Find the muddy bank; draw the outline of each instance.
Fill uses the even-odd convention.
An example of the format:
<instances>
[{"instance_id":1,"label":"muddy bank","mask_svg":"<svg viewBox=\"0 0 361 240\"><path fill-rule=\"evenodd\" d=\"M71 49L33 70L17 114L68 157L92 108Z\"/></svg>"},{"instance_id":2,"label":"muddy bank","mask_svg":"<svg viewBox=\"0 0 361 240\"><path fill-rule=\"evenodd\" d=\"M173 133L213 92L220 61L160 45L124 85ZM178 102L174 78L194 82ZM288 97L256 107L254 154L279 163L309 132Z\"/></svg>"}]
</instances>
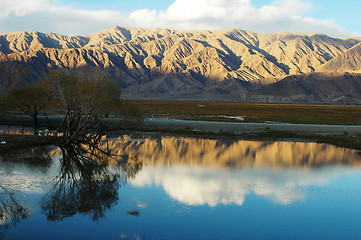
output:
<instances>
[{"instance_id":1,"label":"muddy bank","mask_svg":"<svg viewBox=\"0 0 361 240\"><path fill-rule=\"evenodd\" d=\"M219 134L228 134L241 135L247 133L255 133L273 131L281 131L293 133L331 135L342 135L346 134L351 135L361 135L361 126L353 125L327 125L305 124L268 123L254 123L232 122L191 121L181 120L158 120L160 119L145 120L141 123L137 122L124 122L118 118L102 119L103 124L113 130L127 130L150 131L170 131L174 130L179 131L207 132ZM29 117L13 117L10 119L0 119L0 124L3 125L32 126L33 120ZM50 116L47 118L43 117L39 117L39 126L44 128L56 128L60 123L63 117L59 116Z\"/></svg>"},{"instance_id":2,"label":"muddy bank","mask_svg":"<svg viewBox=\"0 0 361 240\"><path fill-rule=\"evenodd\" d=\"M229 133L239 135L246 133L257 132L278 131L282 131L294 133L311 134L341 135L345 134L356 135L361 134L361 126L339 125L322 125L300 124L286 124L264 123L245 123L223 122L188 121L176 120L146 120L144 123L144 127L146 128L155 130L160 129L164 130L169 129L180 129L206 132L219 133Z\"/></svg>"}]
</instances>

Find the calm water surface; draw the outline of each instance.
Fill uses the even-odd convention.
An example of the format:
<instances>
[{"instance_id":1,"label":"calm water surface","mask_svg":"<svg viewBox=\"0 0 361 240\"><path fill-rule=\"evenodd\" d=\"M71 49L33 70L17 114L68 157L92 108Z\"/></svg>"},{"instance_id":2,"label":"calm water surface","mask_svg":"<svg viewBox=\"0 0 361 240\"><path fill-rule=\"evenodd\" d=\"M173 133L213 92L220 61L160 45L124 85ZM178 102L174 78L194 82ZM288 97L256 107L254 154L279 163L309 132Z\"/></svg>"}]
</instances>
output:
<instances>
[{"instance_id":1,"label":"calm water surface","mask_svg":"<svg viewBox=\"0 0 361 240\"><path fill-rule=\"evenodd\" d=\"M303 142L264 142L239 140L233 141L172 137L155 137L138 138L126 136L103 139L103 147L117 154L127 154L138 157L143 163L143 168L127 172L121 171L110 162L106 172L89 182L81 179L81 184L74 186L69 179L61 181L65 171L76 171L76 165L65 169L59 149L50 148L38 152L42 154L38 159L29 160L28 155L2 157L0 163L0 198L2 202L0 216L0 239L361 239L361 156L355 151L322 144Z\"/></svg>"}]
</instances>

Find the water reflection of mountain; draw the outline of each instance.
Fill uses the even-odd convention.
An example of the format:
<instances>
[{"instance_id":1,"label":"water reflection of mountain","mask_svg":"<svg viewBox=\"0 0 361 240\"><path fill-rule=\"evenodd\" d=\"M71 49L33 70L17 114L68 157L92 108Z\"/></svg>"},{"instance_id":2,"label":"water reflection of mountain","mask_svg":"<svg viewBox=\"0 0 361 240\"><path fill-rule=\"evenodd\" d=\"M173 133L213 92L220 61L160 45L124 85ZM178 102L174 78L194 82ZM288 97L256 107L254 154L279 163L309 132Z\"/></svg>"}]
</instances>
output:
<instances>
[{"instance_id":1,"label":"water reflection of mountain","mask_svg":"<svg viewBox=\"0 0 361 240\"><path fill-rule=\"evenodd\" d=\"M149 165L163 166L172 165L204 166L220 168L264 167L312 167L332 164L353 165L360 165L361 161L361 157L357 151L343 148L339 148L331 145L308 142L289 142L281 141L271 142L252 141L242 140L228 141L179 137L167 137L134 139L129 136L120 137L102 141L103 148L108 148L112 151L118 154L130 154L137 155L145 163Z\"/></svg>"},{"instance_id":2,"label":"water reflection of mountain","mask_svg":"<svg viewBox=\"0 0 361 240\"><path fill-rule=\"evenodd\" d=\"M238 140L216 140L179 137L158 137L132 138L128 136L113 138L102 138L101 149L109 149L113 154L120 155L127 154L137 156L147 166L142 169L140 167L122 169L127 171L121 173L133 179L130 184L135 187L159 186L170 196L175 200L188 205L203 205L216 206L220 204L229 204L244 205L245 199L251 194L282 204L289 204L306 199L311 193L307 189L311 186L322 186L341 176L349 171L348 166L360 165L361 157L355 150L339 148L330 145L307 142L269 142ZM93 220L103 216L108 209L117 202L118 179L110 169L97 167L83 173L73 169L72 165L76 163L83 168L89 169L88 164L79 164L78 158L88 160L89 155L79 156L69 156L70 164L64 164L65 158L58 158L62 170L68 170L76 175L68 175L69 171L63 171L61 176L70 176L70 178L59 178L61 183L54 186L52 191L45 197L42 208L50 219L60 219L71 216L77 213L90 214ZM14 187L29 192L28 186L24 187L25 181L17 182L20 176L26 176L31 186L35 186L41 172L27 174L23 169L18 173L10 168L0 168L0 173L5 172L0 178ZM55 157L62 152L58 149L50 152L49 156ZM111 166L117 166L117 162L109 159ZM95 198L96 193L100 193L99 198ZM7 162L2 161L4 166L8 166ZM75 178L80 181L73 184ZM87 199L95 200L90 203ZM74 212L67 212L68 208ZM84 203L89 208L84 208Z\"/></svg>"},{"instance_id":3,"label":"water reflection of mountain","mask_svg":"<svg viewBox=\"0 0 361 240\"><path fill-rule=\"evenodd\" d=\"M131 185L141 187L154 185L162 187L166 193L175 200L188 205L203 205L216 206L220 204L230 204L243 205L247 195L254 194L280 204L289 204L306 199L309 195L306 187L313 186L323 186L348 171L347 168L338 166L349 166L360 165L361 157L357 151L343 148L339 148L331 145L308 142L269 142L238 140L231 141L189 138L181 137L162 137L156 138L148 137L139 139L123 136L124 137L103 140L103 148L107 148L118 154L133 154L142 159L147 166L140 172Z\"/></svg>"}]
</instances>

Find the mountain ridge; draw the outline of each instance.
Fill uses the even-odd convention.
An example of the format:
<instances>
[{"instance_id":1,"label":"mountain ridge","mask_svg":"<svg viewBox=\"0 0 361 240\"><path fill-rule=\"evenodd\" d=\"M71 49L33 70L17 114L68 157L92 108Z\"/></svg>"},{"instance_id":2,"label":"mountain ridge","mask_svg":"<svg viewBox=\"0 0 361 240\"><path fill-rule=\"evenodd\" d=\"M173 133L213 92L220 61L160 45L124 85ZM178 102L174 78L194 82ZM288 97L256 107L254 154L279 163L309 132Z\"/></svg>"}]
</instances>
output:
<instances>
[{"instance_id":1,"label":"mountain ridge","mask_svg":"<svg viewBox=\"0 0 361 240\"><path fill-rule=\"evenodd\" d=\"M0 64L15 62L26 65L31 73L23 82L33 82L43 78L53 69L75 69L87 71L94 68L100 68L107 71L123 87L123 96L127 98L210 98L217 96L237 100L249 93L265 86L279 81L289 76L309 74L319 71L326 72L332 71L361 73L361 39L357 38L340 39L321 34L307 34L282 32L278 33L258 33L237 29L231 29L212 31L179 31L168 29L160 29L124 28L115 26L87 36L66 36L54 33L26 32L5 33L0 35ZM352 58L354 62L348 60Z\"/></svg>"}]
</instances>

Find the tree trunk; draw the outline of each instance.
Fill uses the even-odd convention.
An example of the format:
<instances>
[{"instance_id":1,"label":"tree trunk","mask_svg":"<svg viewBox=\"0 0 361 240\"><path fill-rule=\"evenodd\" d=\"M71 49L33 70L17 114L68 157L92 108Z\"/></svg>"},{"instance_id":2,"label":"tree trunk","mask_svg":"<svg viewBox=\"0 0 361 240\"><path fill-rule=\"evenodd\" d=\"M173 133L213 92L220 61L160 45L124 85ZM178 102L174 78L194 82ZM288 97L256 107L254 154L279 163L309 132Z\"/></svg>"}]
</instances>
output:
<instances>
[{"instance_id":1,"label":"tree trunk","mask_svg":"<svg viewBox=\"0 0 361 240\"><path fill-rule=\"evenodd\" d=\"M24 118L23 113L21 113L22 123L22 135L24 135L25 126L24 123Z\"/></svg>"},{"instance_id":2,"label":"tree trunk","mask_svg":"<svg viewBox=\"0 0 361 240\"><path fill-rule=\"evenodd\" d=\"M38 123L38 115L36 112L33 116L34 120L34 135L38 134L37 133Z\"/></svg>"},{"instance_id":3,"label":"tree trunk","mask_svg":"<svg viewBox=\"0 0 361 240\"><path fill-rule=\"evenodd\" d=\"M48 115L47 112L44 112L45 115L47 120L48 125L48 129L51 129L51 123L49 117L48 119Z\"/></svg>"}]
</instances>

